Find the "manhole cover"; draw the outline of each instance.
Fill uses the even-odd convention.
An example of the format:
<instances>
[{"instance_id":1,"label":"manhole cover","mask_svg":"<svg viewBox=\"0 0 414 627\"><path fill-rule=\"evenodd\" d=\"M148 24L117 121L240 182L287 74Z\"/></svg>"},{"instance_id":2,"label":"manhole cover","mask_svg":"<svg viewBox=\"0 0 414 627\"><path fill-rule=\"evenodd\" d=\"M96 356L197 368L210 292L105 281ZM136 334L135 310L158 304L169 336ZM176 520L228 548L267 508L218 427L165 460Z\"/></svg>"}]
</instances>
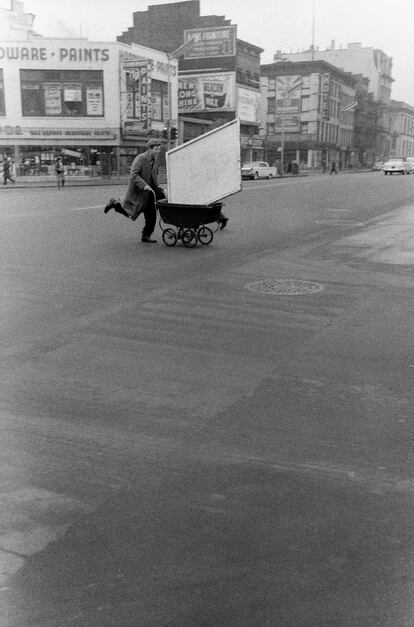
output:
<instances>
[{"instance_id":1,"label":"manhole cover","mask_svg":"<svg viewBox=\"0 0 414 627\"><path fill-rule=\"evenodd\" d=\"M291 279L269 279L267 280L255 281L244 286L249 290L256 293L272 295L301 295L317 293L324 289L323 285L311 281Z\"/></svg>"}]
</instances>

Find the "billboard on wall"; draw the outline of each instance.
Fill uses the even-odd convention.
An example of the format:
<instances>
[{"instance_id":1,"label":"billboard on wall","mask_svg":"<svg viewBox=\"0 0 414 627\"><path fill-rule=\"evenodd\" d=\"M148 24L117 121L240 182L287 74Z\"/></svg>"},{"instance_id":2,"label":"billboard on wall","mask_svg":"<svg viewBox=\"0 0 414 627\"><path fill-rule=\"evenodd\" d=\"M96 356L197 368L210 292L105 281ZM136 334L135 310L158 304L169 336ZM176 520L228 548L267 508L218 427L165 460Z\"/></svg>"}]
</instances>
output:
<instances>
[{"instance_id":1,"label":"billboard on wall","mask_svg":"<svg viewBox=\"0 0 414 627\"><path fill-rule=\"evenodd\" d=\"M233 73L226 73L180 76L178 80L178 109L179 113L185 113L197 111L228 111L235 110L235 74Z\"/></svg>"},{"instance_id":2,"label":"billboard on wall","mask_svg":"<svg viewBox=\"0 0 414 627\"><path fill-rule=\"evenodd\" d=\"M240 120L244 122L251 122L259 124L262 120L261 109L261 100L262 96L260 92L241 87L238 87L237 92L237 114Z\"/></svg>"},{"instance_id":3,"label":"billboard on wall","mask_svg":"<svg viewBox=\"0 0 414 627\"><path fill-rule=\"evenodd\" d=\"M227 26L223 27L218 27L184 30L184 44L192 40L194 42L184 52L184 59L191 59L217 57L228 57L235 56L236 52L236 26Z\"/></svg>"},{"instance_id":4,"label":"billboard on wall","mask_svg":"<svg viewBox=\"0 0 414 627\"><path fill-rule=\"evenodd\" d=\"M281 132L283 130L289 132L300 131L301 94L303 81L301 75L294 75L292 76L281 76L276 79L276 100L275 123L275 132Z\"/></svg>"},{"instance_id":5,"label":"billboard on wall","mask_svg":"<svg viewBox=\"0 0 414 627\"><path fill-rule=\"evenodd\" d=\"M132 133L146 133L151 127L151 106L150 108L151 96L150 90L151 82L151 62L146 59L141 59L129 54L124 56L121 52L121 60L122 68L129 76L129 81L126 82L126 106L123 112L123 127L125 132Z\"/></svg>"}]
</instances>

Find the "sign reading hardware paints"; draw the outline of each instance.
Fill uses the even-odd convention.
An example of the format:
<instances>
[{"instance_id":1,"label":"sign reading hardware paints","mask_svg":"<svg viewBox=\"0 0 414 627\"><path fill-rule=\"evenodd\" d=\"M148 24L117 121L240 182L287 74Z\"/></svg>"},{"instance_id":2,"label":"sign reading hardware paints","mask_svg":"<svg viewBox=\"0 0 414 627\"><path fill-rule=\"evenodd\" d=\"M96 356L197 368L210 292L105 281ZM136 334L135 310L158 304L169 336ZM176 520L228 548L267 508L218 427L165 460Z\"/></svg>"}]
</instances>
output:
<instances>
[{"instance_id":1,"label":"sign reading hardware paints","mask_svg":"<svg viewBox=\"0 0 414 627\"><path fill-rule=\"evenodd\" d=\"M24 45L12 45L8 46L0 46L0 61L4 60L11 61L30 61L91 62L104 62L109 60L110 56L108 48L93 47L89 48L71 47L72 48L62 47L39 47Z\"/></svg>"}]
</instances>

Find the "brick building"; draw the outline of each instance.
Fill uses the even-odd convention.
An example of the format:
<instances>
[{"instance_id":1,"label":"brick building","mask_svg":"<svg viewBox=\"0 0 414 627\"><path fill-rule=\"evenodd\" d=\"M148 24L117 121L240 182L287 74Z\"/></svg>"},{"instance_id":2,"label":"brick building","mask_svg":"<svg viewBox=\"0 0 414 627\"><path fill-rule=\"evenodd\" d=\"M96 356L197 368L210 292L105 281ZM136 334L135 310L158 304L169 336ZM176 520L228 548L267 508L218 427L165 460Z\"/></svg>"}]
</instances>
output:
<instances>
[{"instance_id":1,"label":"brick building","mask_svg":"<svg viewBox=\"0 0 414 627\"><path fill-rule=\"evenodd\" d=\"M271 163L281 161L285 170L289 161L296 160L302 168L326 168L330 162L336 161L340 168L353 166L355 156L353 151L354 137L355 80L350 73L343 71L324 61L283 62L261 65L261 73L267 84L266 131L266 159Z\"/></svg>"},{"instance_id":2,"label":"brick building","mask_svg":"<svg viewBox=\"0 0 414 627\"><path fill-rule=\"evenodd\" d=\"M237 27L224 17L214 15L200 16L200 0L189 0L169 4L149 6L147 11L134 12L133 17L133 26L117 37L119 41L150 46L170 54L187 41L192 40L196 43L182 54L179 61L178 108L179 141L186 141L239 116L241 124L241 161L263 158L264 142L262 111L262 93L260 85L260 56L264 49L237 38Z\"/></svg>"}]
</instances>

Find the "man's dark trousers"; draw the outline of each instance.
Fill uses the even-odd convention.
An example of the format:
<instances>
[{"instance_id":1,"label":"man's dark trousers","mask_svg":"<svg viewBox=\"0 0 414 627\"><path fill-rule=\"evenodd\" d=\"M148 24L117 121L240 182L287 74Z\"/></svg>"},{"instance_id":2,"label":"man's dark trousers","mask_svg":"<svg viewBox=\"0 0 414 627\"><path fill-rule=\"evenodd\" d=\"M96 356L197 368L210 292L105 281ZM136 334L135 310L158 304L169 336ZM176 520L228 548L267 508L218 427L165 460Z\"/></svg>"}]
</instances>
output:
<instances>
[{"instance_id":1,"label":"man's dark trousers","mask_svg":"<svg viewBox=\"0 0 414 627\"><path fill-rule=\"evenodd\" d=\"M143 212L145 220L145 224L142 233L142 237L150 237L155 229L156 221L156 216L155 197L153 192L146 190L144 193L146 197L144 200L144 205Z\"/></svg>"}]
</instances>

